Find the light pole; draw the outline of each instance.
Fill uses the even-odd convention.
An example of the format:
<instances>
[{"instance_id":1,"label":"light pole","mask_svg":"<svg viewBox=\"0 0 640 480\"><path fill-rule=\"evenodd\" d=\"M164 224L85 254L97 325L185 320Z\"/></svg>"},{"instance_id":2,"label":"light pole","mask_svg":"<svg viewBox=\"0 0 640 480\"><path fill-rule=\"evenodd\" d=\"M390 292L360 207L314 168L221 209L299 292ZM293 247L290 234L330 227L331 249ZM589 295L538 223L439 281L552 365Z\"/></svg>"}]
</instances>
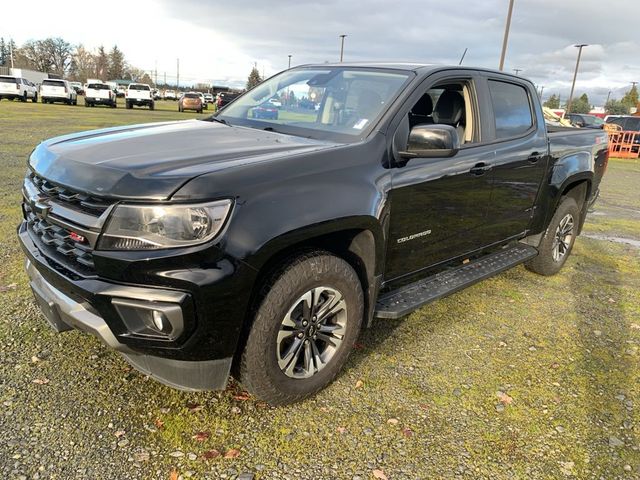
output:
<instances>
[{"instance_id":1,"label":"light pole","mask_svg":"<svg viewBox=\"0 0 640 480\"><path fill-rule=\"evenodd\" d=\"M572 84L565 114L570 113L571 109L574 91L580 60L583 47L588 46L588 44L578 44L573 46L578 47L578 54Z\"/></svg>"},{"instance_id":2,"label":"light pole","mask_svg":"<svg viewBox=\"0 0 640 480\"><path fill-rule=\"evenodd\" d=\"M520 75L519 74L522 70L523 69L519 69L516 68L512 70L514 71L516 76Z\"/></svg>"},{"instance_id":3,"label":"light pole","mask_svg":"<svg viewBox=\"0 0 640 480\"><path fill-rule=\"evenodd\" d=\"M540 97L542 100L543 93L545 86L543 85L541 85L540 92Z\"/></svg>"},{"instance_id":4,"label":"light pole","mask_svg":"<svg viewBox=\"0 0 640 480\"><path fill-rule=\"evenodd\" d=\"M288 56L288 69L292 68L291 67L291 60L292 56L290 53Z\"/></svg>"},{"instance_id":5,"label":"light pole","mask_svg":"<svg viewBox=\"0 0 640 480\"><path fill-rule=\"evenodd\" d=\"M509 0L509 4L508 11L505 28L503 39L502 49L499 67L499 70L502 71L504 66L504 63L508 41L510 27L513 8L514 0Z\"/></svg>"},{"instance_id":6,"label":"light pole","mask_svg":"<svg viewBox=\"0 0 640 480\"><path fill-rule=\"evenodd\" d=\"M341 43L340 58L340 62L343 62L344 43L344 40L347 35L346 34L342 34L338 36L341 38Z\"/></svg>"}]
</instances>

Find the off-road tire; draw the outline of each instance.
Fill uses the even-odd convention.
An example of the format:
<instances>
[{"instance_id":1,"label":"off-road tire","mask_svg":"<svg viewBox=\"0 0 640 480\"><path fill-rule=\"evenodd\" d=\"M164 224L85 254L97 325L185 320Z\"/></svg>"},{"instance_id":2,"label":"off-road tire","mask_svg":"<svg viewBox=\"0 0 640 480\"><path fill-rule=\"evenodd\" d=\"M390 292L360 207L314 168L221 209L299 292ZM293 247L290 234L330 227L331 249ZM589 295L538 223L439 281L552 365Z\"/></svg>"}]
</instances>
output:
<instances>
[{"instance_id":1,"label":"off-road tire","mask_svg":"<svg viewBox=\"0 0 640 480\"><path fill-rule=\"evenodd\" d=\"M546 230L538 249L539 253L536 257L525 263L525 267L529 270L544 276L548 276L556 274L563 266L571 253L577 234L581 209L574 198L570 196L564 196L556 210ZM567 215L573 216L573 233L567 251L559 260L554 260L553 255L554 243L556 232L560 223Z\"/></svg>"},{"instance_id":2,"label":"off-road tire","mask_svg":"<svg viewBox=\"0 0 640 480\"><path fill-rule=\"evenodd\" d=\"M238 367L239 380L252 394L272 405L284 405L300 401L316 393L332 382L345 363L359 334L364 310L364 298L358 275L346 261L325 251L313 251L294 258L265 282L261 297ZM322 286L334 288L341 292L346 303L347 319L344 336L341 344L325 366L309 378L300 379L288 377L278 366L276 347L278 334L283 319L296 300L311 288Z\"/></svg>"}]
</instances>

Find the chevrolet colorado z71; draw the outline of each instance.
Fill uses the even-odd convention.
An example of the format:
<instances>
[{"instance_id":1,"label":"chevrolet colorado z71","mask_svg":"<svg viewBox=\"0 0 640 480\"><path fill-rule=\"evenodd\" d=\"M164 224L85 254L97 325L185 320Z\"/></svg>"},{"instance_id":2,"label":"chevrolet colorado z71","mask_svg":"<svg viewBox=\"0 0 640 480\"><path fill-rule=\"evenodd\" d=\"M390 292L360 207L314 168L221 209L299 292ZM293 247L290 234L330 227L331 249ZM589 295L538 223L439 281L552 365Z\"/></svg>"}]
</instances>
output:
<instances>
[{"instance_id":1,"label":"chevrolet colorado z71","mask_svg":"<svg viewBox=\"0 0 640 480\"><path fill-rule=\"evenodd\" d=\"M49 323L58 331L76 328L89 332L120 353L137 369L171 386L191 390L224 388L231 371L255 395L275 405L298 401L326 386L344 365L362 326L369 326L374 318L398 318L425 304L518 264L542 275L555 274L566 261L598 189L608 158L606 133L598 130L547 129L535 87L525 79L490 70L425 65L344 63L303 66L280 73L247 92L209 119L128 126L67 135L41 142L30 156L23 191L24 222L18 227L31 287ZM251 115L253 110L275 96L283 101L277 119Z\"/></svg>"}]
</instances>

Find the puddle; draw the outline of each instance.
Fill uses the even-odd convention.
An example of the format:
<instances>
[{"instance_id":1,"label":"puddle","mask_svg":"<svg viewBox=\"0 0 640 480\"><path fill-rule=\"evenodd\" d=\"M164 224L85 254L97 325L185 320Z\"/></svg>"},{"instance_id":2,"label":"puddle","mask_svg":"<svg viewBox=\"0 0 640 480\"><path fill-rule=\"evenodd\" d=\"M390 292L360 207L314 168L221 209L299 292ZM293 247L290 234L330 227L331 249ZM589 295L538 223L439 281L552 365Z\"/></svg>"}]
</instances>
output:
<instances>
[{"instance_id":1,"label":"puddle","mask_svg":"<svg viewBox=\"0 0 640 480\"><path fill-rule=\"evenodd\" d=\"M637 240L620 237L596 234L583 234L583 236L587 238L599 240L610 241L618 243L630 245L640 249L640 240Z\"/></svg>"}]
</instances>

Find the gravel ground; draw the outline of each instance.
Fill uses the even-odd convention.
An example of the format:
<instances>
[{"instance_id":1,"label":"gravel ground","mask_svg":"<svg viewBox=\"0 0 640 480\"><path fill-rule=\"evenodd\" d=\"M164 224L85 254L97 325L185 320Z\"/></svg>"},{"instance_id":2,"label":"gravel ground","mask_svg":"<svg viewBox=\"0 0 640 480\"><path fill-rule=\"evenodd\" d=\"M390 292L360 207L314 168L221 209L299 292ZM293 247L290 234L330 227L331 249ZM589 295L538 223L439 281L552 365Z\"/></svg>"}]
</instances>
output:
<instances>
[{"instance_id":1,"label":"gravel ground","mask_svg":"<svg viewBox=\"0 0 640 480\"><path fill-rule=\"evenodd\" d=\"M30 296L13 230L19 219L19 187L27 154L40 138L83 128L185 117L173 112L118 111L1 102L0 131L16 133L0 141L0 305L0 479L52 479L328 479L527 478L640 478L639 436L640 250L631 244L581 237L564 271L546 279L519 267L424 308L399 321L379 321L362 334L345 370L331 386L312 399L290 407L272 408L248 396L234 383L224 392L191 394L172 390L137 373L120 357L89 336L76 332L55 335L43 322ZM640 240L639 161L611 160L602 194L602 206L590 217L585 233ZM47 121L65 111L64 126Z\"/></svg>"}]
</instances>

